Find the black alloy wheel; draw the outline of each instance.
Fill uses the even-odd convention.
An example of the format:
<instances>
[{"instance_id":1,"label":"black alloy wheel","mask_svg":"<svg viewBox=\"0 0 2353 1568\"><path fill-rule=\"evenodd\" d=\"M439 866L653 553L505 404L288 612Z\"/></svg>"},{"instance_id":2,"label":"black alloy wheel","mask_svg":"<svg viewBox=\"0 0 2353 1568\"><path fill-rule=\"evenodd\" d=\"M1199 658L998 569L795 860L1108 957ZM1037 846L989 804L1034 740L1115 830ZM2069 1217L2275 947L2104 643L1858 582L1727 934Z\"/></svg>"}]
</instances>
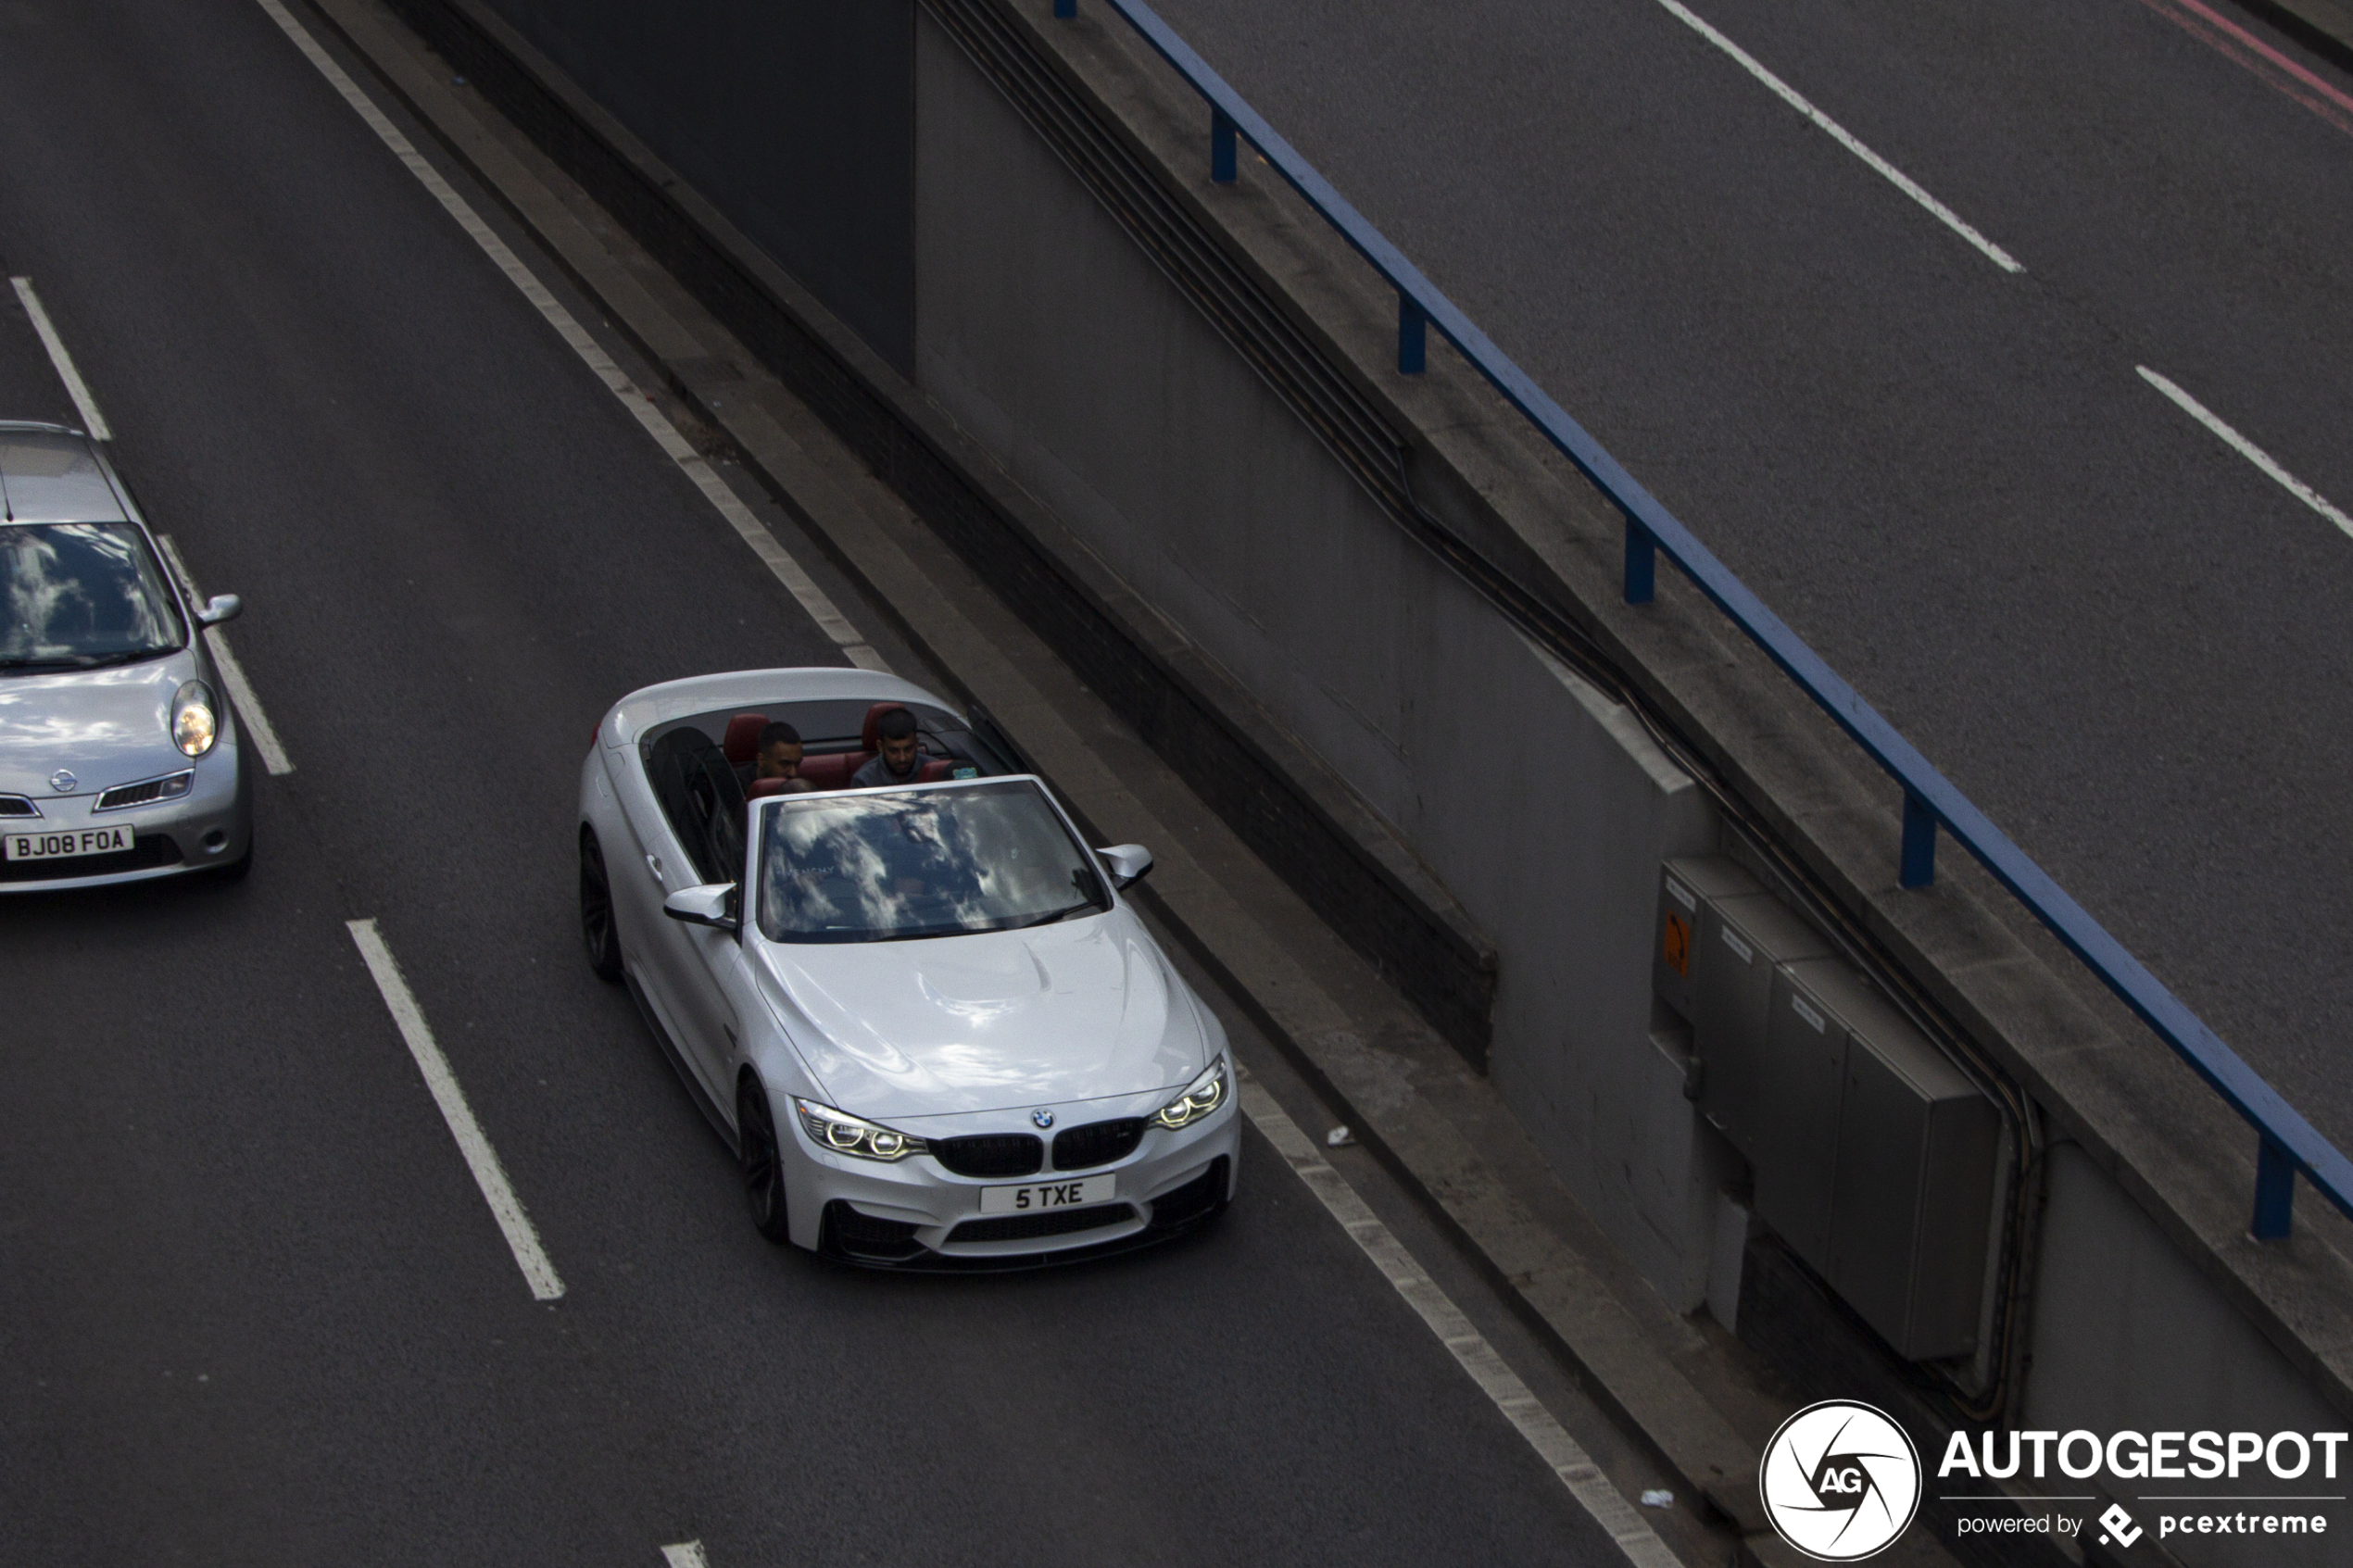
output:
<instances>
[{"instance_id":1,"label":"black alloy wheel","mask_svg":"<svg viewBox=\"0 0 2353 1568\"><path fill-rule=\"evenodd\" d=\"M586 955L593 972L602 980L617 983L623 976L623 964L607 869L594 831L583 829L580 850L580 920Z\"/></svg>"},{"instance_id":2,"label":"black alloy wheel","mask_svg":"<svg viewBox=\"0 0 2353 1568\"><path fill-rule=\"evenodd\" d=\"M783 1244L789 1240L786 1190L775 1129L766 1096L756 1081L748 1078L739 1089L737 1126L741 1173L754 1226L771 1243Z\"/></svg>"}]
</instances>

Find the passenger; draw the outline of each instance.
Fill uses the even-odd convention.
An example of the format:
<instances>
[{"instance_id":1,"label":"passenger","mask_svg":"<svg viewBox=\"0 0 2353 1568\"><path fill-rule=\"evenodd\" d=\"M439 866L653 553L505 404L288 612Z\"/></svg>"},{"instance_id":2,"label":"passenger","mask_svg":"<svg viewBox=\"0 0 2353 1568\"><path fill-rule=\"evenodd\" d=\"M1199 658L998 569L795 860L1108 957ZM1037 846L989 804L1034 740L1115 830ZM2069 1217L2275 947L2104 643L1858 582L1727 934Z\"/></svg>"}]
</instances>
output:
<instances>
[{"instance_id":1,"label":"passenger","mask_svg":"<svg viewBox=\"0 0 2353 1568\"><path fill-rule=\"evenodd\" d=\"M851 776L849 788L864 788L913 784L919 782L924 765L914 716L905 709L894 709L884 713L876 725L880 751Z\"/></svg>"},{"instance_id":2,"label":"passenger","mask_svg":"<svg viewBox=\"0 0 2353 1568\"><path fill-rule=\"evenodd\" d=\"M789 723L779 721L767 724L761 732L755 755L754 780L783 780L781 786L773 786L767 793L813 792L815 784L799 775L805 750L799 731Z\"/></svg>"}]
</instances>

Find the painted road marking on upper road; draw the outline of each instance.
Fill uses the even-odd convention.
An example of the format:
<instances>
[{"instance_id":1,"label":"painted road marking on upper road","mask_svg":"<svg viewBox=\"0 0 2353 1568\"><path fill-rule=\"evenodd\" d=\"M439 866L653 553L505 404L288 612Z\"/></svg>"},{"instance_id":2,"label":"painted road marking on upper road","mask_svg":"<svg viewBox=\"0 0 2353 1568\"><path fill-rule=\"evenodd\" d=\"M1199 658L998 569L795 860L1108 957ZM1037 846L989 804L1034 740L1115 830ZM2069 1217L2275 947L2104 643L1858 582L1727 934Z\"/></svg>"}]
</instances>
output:
<instances>
[{"instance_id":1,"label":"painted road marking on upper road","mask_svg":"<svg viewBox=\"0 0 2353 1568\"><path fill-rule=\"evenodd\" d=\"M278 0L257 2L337 92L464 230L648 433L843 653L857 667L887 672L887 662L853 627L826 594L792 558L643 392L639 390L568 311Z\"/></svg>"},{"instance_id":2,"label":"painted road marking on upper road","mask_svg":"<svg viewBox=\"0 0 2353 1568\"><path fill-rule=\"evenodd\" d=\"M349 931L536 1300L551 1301L564 1295L564 1286L545 1252L535 1229L511 1187L496 1153L481 1129L373 918L346 922Z\"/></svg>"},{"instance_id":3,"label":"painted road marking on upper road","mask_svg":"<svg viewBox=\"0 0 2353 1568\"><path fill-rule=\"evenodd\" d=\"M699 1539L661 1548L667 1568L709 1568L708 1560Z\"/></svg>"},{"instance_id":4,"label":"painted road marking on upper road","mask_svg":"<svg viewBox=\"0 0 2353 1568\"><path fill-rule=\"evenodd\" d=\"M2215 415L2171 380L2145 366L2137 367L2138 375L2309 508L2335 524L2342 531L2353 538L2353 519L2298 480L2268 455Z\"/></svg>"},{"instance_id":5,"label":"painted road marking on upper road","mask_svg":"<svg viewBox=\"0 0 2353 1568\"><path fill-rule=\"evenodd\" d=\"M1677 0L1658 0L1658 4L1734 60L1793 107L2007 272L2024 272L2023 266L1917 183L1843 129L1720 31Z\"/></svg>"},{"instance_id":6,"label":"painted road marking on upper road","mask_svg":"<svg viewBox=\"0 0 2353 1568\"><path fill-rule=\"evenodd\" d=\"M2196 0L2141 0L2144 5L2342 131L2353 133L2353 97L2258 37Z\"/></svg>"},{"instance_id":7,"label":"painted road marking on upper road","mask_svg":"<svg viewBox=\"0 0 2353 1568\"><path fill-rule=\"evenodd\" d=\"M1680 1561L1445 1293L1421 1269L1408 1250L1265 1089L1253 1081L1242 1081L1239 1098L1243 1112L1561 1481L1578 1503L1603 1527L1635 1568L1682 1568Z\"/></svg>"},{"instance_id":8,"label":"painted road marking on upper road","mask_svg":"<svg viewBox=\"0 0 2353 1568\"><path fill-rule=\"evenodd\" d=\"M111 440L111 433L67 348L33 289L30 277L17 276L10 281L67 391L84 422L86 433L99 441Z\"/></svg>"},{"instance_id":9,"label":"painted road marking on upper road","mask_svg":"<svg viewBox=\"0 0 2353 1568\"><path fill-rule=\"evenodd\" d=\"M295 767L265 714L244 671L229 646L224 632L220 627L205 627L202 633L229 693L233 704L271 774L281 776L291 773ZM204 602L171 536L158 533L156 538L190 603L201 606Z\"/></svg>"}]
</instances>

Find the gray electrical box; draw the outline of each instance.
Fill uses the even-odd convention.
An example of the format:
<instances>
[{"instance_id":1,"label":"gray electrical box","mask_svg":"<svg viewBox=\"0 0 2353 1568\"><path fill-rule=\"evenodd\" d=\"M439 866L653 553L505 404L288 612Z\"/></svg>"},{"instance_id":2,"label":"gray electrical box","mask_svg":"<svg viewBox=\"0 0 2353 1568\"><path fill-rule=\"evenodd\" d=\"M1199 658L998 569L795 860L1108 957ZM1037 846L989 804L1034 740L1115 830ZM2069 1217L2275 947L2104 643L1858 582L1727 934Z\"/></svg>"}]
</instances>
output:
<instances>
[{"instance_id":1,"label":"gray electrical box","mask_svg":"<svg viewBox=\"0 0 2353 1568\"><path fill-rule=\"evenodd\" d=\"M1848 971L1835 960L1814 957L1777 972L1772 984L1766 1056L1770 1066L1759 1074L1751 1106L1756 1210L1807 1262L1828 1274L1839 1134L1849 1045L1847 1025L1825 992L1847 1000Z\"/></svg>"},{"instance_id":2,"label":"gray electrical box","mask_svg":"<svg viewBox=\"0 0 2353 1568\"><path fill-rule=\"evenodd\" d=\"M1774 984L1768 1049L1772 1068L1757 1103L1756 1209L1900 1354L1913 1361L1963 1355L1976 1346L2000 1121L1993 1104L1890 1004L1839 962L1818 960L1788 965Z\"/></svg>"},{"instance_id":3,"label":"gray electrical box","mask_svg":"<svg viewBox=\"0 0 2353 1568\"><path fill-rule=\"evenodd\" d=\"M1780 966L1827 954L1825 940L1769 894L1756 892L1703 900L1693 945L1693 1052L1699 1062L1698 1102L1703 1114L1754 1162L1759 1159L1760 1103L1779 1072L1771 1048L1769 1025L1774 975Z\"/></svg>"},{"instance_id":4,"label":"gray electrical box","mask_svg":"<svg viewBox=\"0 0 2353 1568\"><path fill-rule=\"evenodd\" d=\"M1694 944L1702 903L1762 891L1755 879L1731 860L1712 856L1669 859L1662 868L1657 922L1653 947L1655 993L1688 1022L1694 1017Z\"/></svg>"}]
</instances>

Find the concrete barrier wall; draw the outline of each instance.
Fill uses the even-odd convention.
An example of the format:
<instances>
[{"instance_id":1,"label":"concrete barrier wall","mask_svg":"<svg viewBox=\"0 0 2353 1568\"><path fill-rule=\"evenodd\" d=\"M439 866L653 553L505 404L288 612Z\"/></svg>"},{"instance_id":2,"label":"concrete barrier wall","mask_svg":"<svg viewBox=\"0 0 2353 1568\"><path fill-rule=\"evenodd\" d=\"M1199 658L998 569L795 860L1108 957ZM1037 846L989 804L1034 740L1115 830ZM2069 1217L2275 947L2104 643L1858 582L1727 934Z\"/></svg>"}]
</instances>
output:
<instances>
[{"instance_id":1,"label":"concrete barrier wall","mask_svg":"<svg viewBox=\"0 0 2353 1568\"><path fill-rule=\"evenodd\" d=\"M1147 258L926 15L917 24L917 381L1082 540L1399 828L1498 946L1491 1069L1557 1171L1680 1311L1705 1296L1712 1191L1694 1190L1692 1146L1707 1137L1681 1093L1682 1070L1651 1043L1648 940L1660 858L1717 847L1712 810L1627 715L1529 643L1409 537Z\"/></svg>"},{"instance_id":2,"label":"concrete barrier wall","mask_svg":"<svg viewBox=\"0 0 2353 1568\"><path fill-rule=\"evenodd\" d=\"M488 0L498 15L610 110L903 372L913 358L912 0Z\"/></svg>"}]
</instances>

